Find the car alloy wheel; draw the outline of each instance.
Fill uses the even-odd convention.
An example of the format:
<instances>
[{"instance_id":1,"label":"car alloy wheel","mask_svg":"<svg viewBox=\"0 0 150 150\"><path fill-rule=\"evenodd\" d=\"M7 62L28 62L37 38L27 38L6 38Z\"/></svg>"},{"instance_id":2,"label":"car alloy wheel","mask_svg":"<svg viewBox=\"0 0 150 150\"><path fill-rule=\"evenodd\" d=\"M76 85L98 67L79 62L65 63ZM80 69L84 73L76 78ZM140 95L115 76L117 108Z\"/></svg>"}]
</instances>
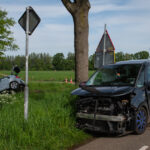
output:
<instances>
[{"instance_id":1,"label":"car alloy wheel","mask_svg":"<svg viewBox=\"0 0 150 150\"><path fill-rule=\"evenodd\" d=\"M136 128L135 132L138 134L140 134L144 133L145 129L146 131L147 122L148 118L147 113L145 109L146 108L140 107L136 114Z\"/></svg>"},{"instance_id":2,"label":"car alloy wheel","mask_svg":"<svg viewBox=\"0 0 150 150\"><path fill-rule=\"evenodd\" d=\"M17 90L19 86L17 82L14 81L10 83L10 89L15 90Z\"/></svg>"}]
</instances>

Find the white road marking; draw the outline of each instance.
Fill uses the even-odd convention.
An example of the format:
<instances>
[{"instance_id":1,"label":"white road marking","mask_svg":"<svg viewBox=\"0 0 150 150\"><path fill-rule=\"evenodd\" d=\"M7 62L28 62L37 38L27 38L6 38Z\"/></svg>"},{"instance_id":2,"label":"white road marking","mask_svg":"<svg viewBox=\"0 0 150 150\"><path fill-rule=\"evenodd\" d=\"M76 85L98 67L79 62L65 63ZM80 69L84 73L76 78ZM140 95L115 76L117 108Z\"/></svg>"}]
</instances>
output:
<instances>
[{"instance_id":1,"label":"white road marking","mask_svg":"<svg viewBox=\"0 0 150 150\"><path fill-rule=\"evenodd\" d=\"M143 146L138 150L145 150L149 148L149 146Z\"/></svg>"}]
</instances>

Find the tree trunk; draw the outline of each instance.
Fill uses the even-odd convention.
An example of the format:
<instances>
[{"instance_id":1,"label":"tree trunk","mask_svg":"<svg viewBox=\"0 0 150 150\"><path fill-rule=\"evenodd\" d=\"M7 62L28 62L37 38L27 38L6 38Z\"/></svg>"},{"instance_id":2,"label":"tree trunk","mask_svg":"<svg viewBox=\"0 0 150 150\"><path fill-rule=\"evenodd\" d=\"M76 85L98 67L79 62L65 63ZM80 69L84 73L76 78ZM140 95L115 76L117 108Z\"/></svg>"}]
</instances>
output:
<instances>
[{"instance_id":1,"label":"tree trunk","mask_svg":"<svg viewBox=\"0 0 150 150\"><path fill-rule=\"evenodd\" d=\"M90 5L89 0L74 0L74 2L72 2L69 0L62 0L62 1L64 5L71 14L73 16L74 24L74 33L75 37L74 38L75 56L75 80L76 84L80 83L81 82L87 81L88 79L88 42L89 27L88 20L88 15L90 7Z\"/></svg>"},{"instance_id":2,"label":"tree trunk","mask_svg":"<svg viewBox=\"0 0 150 150\"><path fill-rule=\"evenodd\" d=\"M88 48L89 50L88 43L89 26L88 23L88 10L83 8L79 8L81 9L73 16L74 24L74 37L75 55L75 81L77 84L81 82L89 80L88 79Z\"/></svg>"}]
</instances>

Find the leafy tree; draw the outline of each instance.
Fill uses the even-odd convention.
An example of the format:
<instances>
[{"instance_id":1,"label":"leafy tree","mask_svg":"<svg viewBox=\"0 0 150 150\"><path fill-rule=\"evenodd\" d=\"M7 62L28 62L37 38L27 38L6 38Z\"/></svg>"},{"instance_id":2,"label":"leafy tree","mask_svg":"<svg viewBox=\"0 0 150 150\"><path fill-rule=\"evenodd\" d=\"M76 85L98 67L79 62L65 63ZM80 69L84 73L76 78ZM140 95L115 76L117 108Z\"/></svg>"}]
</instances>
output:
<instances>
[{"instance_id":1,"label":"leafy tree","mask_svg":"<svg viewBox=\"0 0 150 150\"><path fill-rule=\"evenodd\" d=\"M124 55L124 53L123 52L119 52L115 54L115 60L116 62L125 60Z\"/></svg>"},{"instance_id":2,"label":"leafy tree","mask_svg":"<svg viewBox=\"0 0 150 150\"><path fill-rule=\"evenodd\" d=\"M67 56L67 59L70 60L74 61L75 59L75 54L70 52L69 52Z\"/></svg>"},{"instance_id":3,"label":"leafy tree","mask_svg":"<svg viewBox=\"0 0 150 150\"><path fill-rule=\"evenodd\" d=\"M69 52L67 57L65 61L65 70L75 70L75 55L76 54L72 53Z\"/></svg>"},{"instance_id":4,"label":"leafy tree","mask_svg":"<svg viewBox=\"0 0 150 150\"><path fill-rule=\"evenodd\" d=\"M95 54L94 54L90 56L89 59L89 70L94 70L95 68L94 69L94 64Z\"/></svg>"},{"instance_id":5,"label":"leafy tree","mask_svg":"<svg viewBox=\"0 0 150 150\"><path fill-rule=\"evenodd\" d=\"M135 55L132 54L120 52L117 52L115 55L115 60L116 62L120 61L131 60L135 58L133 56Z\"/></svg>"},{"instance_id":6,"label":"leafy tree","mask_svg":"<svg viewBox=\"0 0 150 150\"><path fill-rule=\"evenodd\" d=\"M148 59L149 57L149 52L145 51L141 51L134 54L131 54L127 53L119 52L115 54L116 62L121 61L129 60L133 60L138 59L136 60L141 59Z\"/></svg>"},{"instance_id":7,"label":"leafy tree","mask_svg":"<svg viewBox=\"0 0 150 150\"><path fill-rule=\"evenodd\" d=\"M124 55L124 59L127 60L132 60L133 59L133 55L131 54L125 53Z\"/></svg>"},{"instance_id":8,"label":"leafy tree","mask_svg":"<svg viewBox=\"0 0 150 150\"><path fill-rule=\"evenodd\" d=\"M8 18L7 16L7 12L5 11L0 10L0 52L3 52L9 50L14 50L18 49L18 46L15 44L14 43L15 40L14 39L12 34L13 34L10 29L10 27L14 26L15 22L12 18Z\"/></svg>"},{"instance_id":9,"label":"leafy tree","mask_svg":"<svg viewBox=\"0 0 150 150\"><path fill-rule=\"evenodd\" d=\"M149 57L149 52L145 51L141 51L134 54L134 59L148 59Z\"/></svg>"},{"instance_id":10,"label":"leafy tree","mask_svg":"<svg viewBox=\"0 0 150 150\"><path fill-rule=\"evenodd\" d=\"M65 61L64 56L64 54L62 53L57 53L57 54L53 56L53 60L52 63L54 67L55 70L63 70L64 68Z\"/></svg>"},{"instance_id":11,"label":"leafy tree","mask_svg":"<svg viewBox=\"0 0 150 150\"><path fill-rule=\"evenodd\" d=\"M61 0L64 5L66 8L71 14L73 18L74 24L74 34L75 38L74 42L75 50L75 79L76 83L78 83L89 80L88 79L88 37L89 31L88 16L89 10L91 6L89 0Z\"/></svg>"},{"instance_id":12,"label":"leafy tree","mask_svg":"<svg viewBox=\"0 0 150 150\"><path fill-rule=\"evenodd\" d=\"M37 53L31 53L29 56L29 69L32 70L52 70L52 58L49 54L43 53L35 54ZM11 69L14 65L18 65L22 71L23 70L25 69L25 56L21 56L19 55L17 56L8 56L4 57L1 61L2 62L0 66L0 70L11 70Z\"/></svg>"},{"instance_id":13,"label":"leafy tree","mask_svg":"<svg viewBox=\"0 0 150 150\"><path fill-rule=\"evenodd\" d=\"M38 54L34 53L31 53L29 56L29 68L32 70L52 70L52 58L49 54L43 53Z\"/></svg>"},{"instance_id":14,"label":"leafy tree","mask_svg":"<svg viewBox=\"0 0 150 150\"><path fill-rule=\"evenodd\" d=\"M12 59L10 69L15 65L18 65L22 71L23 69L24 71L25 65L25 57L23 56L19 56L19 55L15 57L13 57L13 61Z\"/></svg>"},{"instance_id":15,"label":"leafy tree","mask_svg":"<svg viewBox=\"0 0 150 150\"><path fill-rule=\"evenodd\" d=\"M0 51L0 59L4 59L4 53ZM0 63L1 65L1 61Z\"/></svg>"}]
</instances>

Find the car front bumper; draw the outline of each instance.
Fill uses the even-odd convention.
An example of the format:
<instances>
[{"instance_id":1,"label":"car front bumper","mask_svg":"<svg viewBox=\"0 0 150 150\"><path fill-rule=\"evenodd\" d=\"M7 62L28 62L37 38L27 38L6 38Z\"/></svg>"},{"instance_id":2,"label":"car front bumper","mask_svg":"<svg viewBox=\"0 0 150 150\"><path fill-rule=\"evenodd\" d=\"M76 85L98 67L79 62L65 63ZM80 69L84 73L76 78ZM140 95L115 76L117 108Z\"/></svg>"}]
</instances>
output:
<instances>
[{"instance_id":1,"label":"car front bumper","mask_svg":"<svg viewBox=\"0 0 150 150\"><path fill-rule=\"evenodd\" d=\"M105 115L95 114L97 115L93 114L82 113L78 113L76 114L77 118L92 119L106 121L118 122L122 122L126 120L126 117L122 115L114 116L109 115Z\"/></svg>"},{"instance_id":2,"label":"car front bumper","mask_svg":"<svg viewBox=\"0 0 150 150\"><path fill-rule=\"evenodd\" d=\"M76 115L77 119L77 127L82 129L94 131L97 131L105 133L119 133L119 134L123 133L125 128L124 129L124 124L126 120L126 117L122 115L114 116L110 115L90 114L78 112Z\"/></svg>"}]
</instances>

